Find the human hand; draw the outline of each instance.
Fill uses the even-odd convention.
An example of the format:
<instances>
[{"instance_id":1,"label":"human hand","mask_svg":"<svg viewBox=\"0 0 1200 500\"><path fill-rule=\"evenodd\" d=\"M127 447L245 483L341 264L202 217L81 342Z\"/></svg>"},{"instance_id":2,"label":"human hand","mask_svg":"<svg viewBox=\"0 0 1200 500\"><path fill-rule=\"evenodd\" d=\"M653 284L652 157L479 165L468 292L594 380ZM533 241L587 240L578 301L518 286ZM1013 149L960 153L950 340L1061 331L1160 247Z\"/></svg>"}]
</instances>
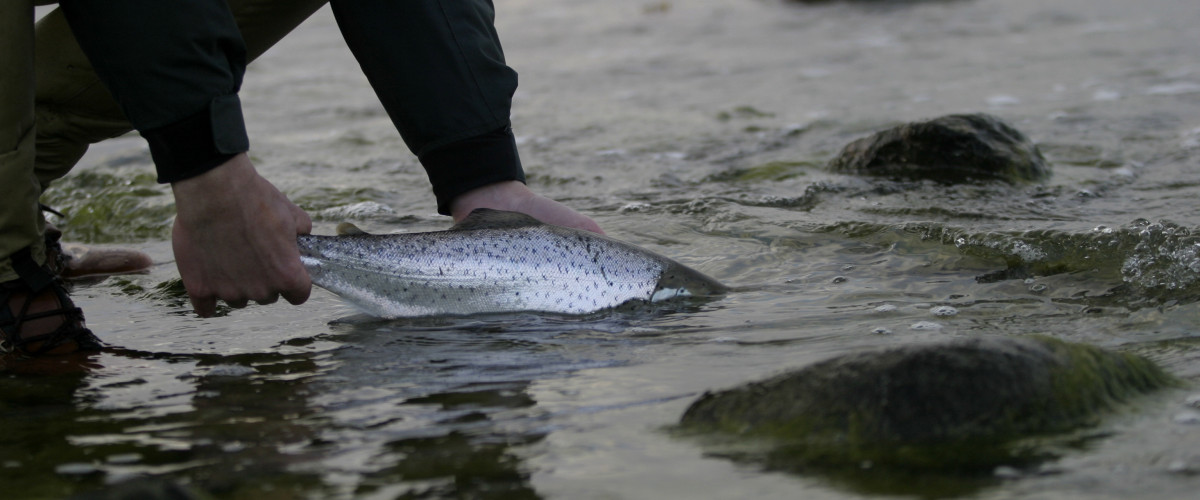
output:
<instances>
[{"instance_id":1,"label":"human hand","mask_svg":"<svg viewBox=\"0 0 1200 500\"><path fill-rule=\"evenodd\" d=\"M259 176L246 154L242 153L204 174L172 184L177 211L173 232L173 248L178 269L194 309L202 317L213 316L218 298L234 308L245 307L250 299L261 304L273 304L281 294L292 305L307 301L311 290L311 281L299 258L296 235L310 233L312 224L308 215L265 179Z\"/></svg>"},{"instance_id":2,"label":"human hand","mask_svg":"<svg viewBox=\"0 0 1200 500\"><path fill-rule=\"evenodd\" d=\"M545 223L574 228L604 234L599 225L590 218L558 202L533 193L525 184L517 181L505 181L477 188L459 196L451 203L451 214L456 222L460 222L477 208L487 208L518 212L529 215Z\"/></svg>"}]
</instances>

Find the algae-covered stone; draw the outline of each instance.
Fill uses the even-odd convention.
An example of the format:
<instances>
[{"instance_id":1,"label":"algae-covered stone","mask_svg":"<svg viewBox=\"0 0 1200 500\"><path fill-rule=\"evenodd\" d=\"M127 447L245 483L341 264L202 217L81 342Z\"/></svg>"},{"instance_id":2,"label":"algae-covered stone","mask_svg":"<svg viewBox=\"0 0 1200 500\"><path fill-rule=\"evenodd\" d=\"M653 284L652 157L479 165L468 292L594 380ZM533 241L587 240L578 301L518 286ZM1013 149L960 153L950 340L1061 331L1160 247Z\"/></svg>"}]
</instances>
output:
<instances>
[{"instance_id":1,"label":"algae-covered stone","mask_svg":"<svg viewBox=\"0 0 1200 500\"><path fill-rule=\"evenodd\" d=\"M1024 437L1071 430L1093 423L1103 411L1131 396L1171 384L1173 379L1150 361L1137 356L1041 337L1021 338L983 338L846 355L761 381L702 396L688 408L681 420L683 429L757 438L786 451L789 458L804 463L828 465L872 463L901 465L912 468L986 468L1009 462L1014 457L1005 444Z\"/></svg>"},{"instance_id":2,"label":"algae-covered stone","mask_svg":"<svg viewBox=\"0 0 1200 500\"><path fill-rule=\"evenodd\" d=\"M1019 131L993 116L985 114L961 114L945 116L926 121L906 124L855 141L847 145L829 166L833 172L889 177L907 180L926 179L950 183L972 180L1000 180L1014 183L1042 180L1050 175L1050 169L1037 147Z\"/></svg>"}]
</instances>

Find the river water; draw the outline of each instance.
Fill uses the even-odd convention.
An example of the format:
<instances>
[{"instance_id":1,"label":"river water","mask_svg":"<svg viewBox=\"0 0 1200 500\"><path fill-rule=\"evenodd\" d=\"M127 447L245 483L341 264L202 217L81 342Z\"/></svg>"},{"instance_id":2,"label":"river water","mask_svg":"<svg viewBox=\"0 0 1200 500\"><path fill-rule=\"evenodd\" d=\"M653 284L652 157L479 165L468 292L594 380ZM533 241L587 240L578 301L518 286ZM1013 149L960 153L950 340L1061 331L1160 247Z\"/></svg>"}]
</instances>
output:
<instances>
[{"instance_id":1,"label":"river water","mask_svg":"<svg viewBox=\"0 0 1200 500\"><path fill-rule=\"evenodd\" d=\"M98 245L136 245L161 263L148 274L77 284L75 295L93 329L113 347L81 374L0 376L0 480L7 498L60 498L136 478L166 478L221 498L853 498L901 495L986 498L1193 498L1200 484L1200 409L1186 404L1200 375L1200 212L1200 9L1193 0L1009 0L799 3L770 0L497 0L497 23L509 61L522 75L513 117L531 187L595 218L612 236L663 253L736 287L722 300L647 314L603 314L582 318L528 314L370 322L321 289L304 306L254 306L205 320L191 314L170 258L170 191L154 184L147 148L133 135L98 145L46 200L70 216L62 224L68 239ZM868 467L856 475L772 469L731 459L668 431L696 396L853 351L974 336L1043 334L1147 355L1189 384L1142 399L1100 420L1085 438L1034 469L1001 468L987 477L881 480ZM250 68L242 94L257 167L315 218L315 232L328 234L344 219L376 233L438 230L450 224L435 212L425 175L394 132L324 9ZM851 140L898 123L960 112L991 112L1029 135L1052 163L1053 177L1034 185L899 183L830 174L823 165Z\"/></svg>"}]
</instances>

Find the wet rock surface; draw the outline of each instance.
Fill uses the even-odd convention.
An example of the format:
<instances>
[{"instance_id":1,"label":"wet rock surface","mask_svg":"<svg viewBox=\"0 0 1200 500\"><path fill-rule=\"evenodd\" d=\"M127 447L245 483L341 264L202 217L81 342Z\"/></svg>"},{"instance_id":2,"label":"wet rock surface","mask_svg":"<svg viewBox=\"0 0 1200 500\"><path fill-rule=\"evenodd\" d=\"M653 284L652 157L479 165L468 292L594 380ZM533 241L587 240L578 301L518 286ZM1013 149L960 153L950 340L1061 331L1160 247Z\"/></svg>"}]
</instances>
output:
<instances>
[{"instance_id":1,"label":"wet rock surface","mask_svg":"<svg viewBox=\"0 0 1200 500\"><path fill-rule=\"evenodd\" d=\"M987 470L1037 456L1036 450L1015 450L1009 445L1030 437L1074 430L1097 422L1105 411L1133 396L1172 384L1173 378L1148 359L1043 337L991 337L846 355L732 389L705 394L690 406L680 421L684 429L743 437L762 438L772 450L772 460L811 465L892 465L910 469Z\"/></svg>"},{"instance_id":2,"label":"wet rock surface","mask_svg":"<svg viewBox=\"0 0 1200 500\"><path fill-rule=\"evenodd\" d=\"M925 121L906 124L876 133L848 144L829 165L830 170L840 173L888 177L905 180L932 180L948 184L975 180L999 180L1014 183L1037 181L1050 177L1050 169L1038 148L1021 132L994 116L982 113L949 115Z\"/></svg>"}]
</instances>

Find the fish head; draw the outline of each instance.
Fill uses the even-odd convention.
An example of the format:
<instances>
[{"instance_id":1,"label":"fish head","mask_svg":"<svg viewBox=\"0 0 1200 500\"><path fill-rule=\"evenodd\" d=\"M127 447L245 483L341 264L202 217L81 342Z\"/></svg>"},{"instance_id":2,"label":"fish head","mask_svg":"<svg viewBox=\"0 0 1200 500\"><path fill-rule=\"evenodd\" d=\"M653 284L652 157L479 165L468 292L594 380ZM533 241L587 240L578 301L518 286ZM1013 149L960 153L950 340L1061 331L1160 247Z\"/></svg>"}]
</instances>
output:
<instances>
[{"instance_id":1,"label":"fish head","mask_svg":"<svg viewBox=\"0 0 1200 500\"><path fill-rule=\"evenodd\" d=\"M667 259L655 289L651 298L651 302L684 297L711 297L723 295L728 291L727 287L715 279L693 269L671 260Z\"/></svg>"}]
</instances>

